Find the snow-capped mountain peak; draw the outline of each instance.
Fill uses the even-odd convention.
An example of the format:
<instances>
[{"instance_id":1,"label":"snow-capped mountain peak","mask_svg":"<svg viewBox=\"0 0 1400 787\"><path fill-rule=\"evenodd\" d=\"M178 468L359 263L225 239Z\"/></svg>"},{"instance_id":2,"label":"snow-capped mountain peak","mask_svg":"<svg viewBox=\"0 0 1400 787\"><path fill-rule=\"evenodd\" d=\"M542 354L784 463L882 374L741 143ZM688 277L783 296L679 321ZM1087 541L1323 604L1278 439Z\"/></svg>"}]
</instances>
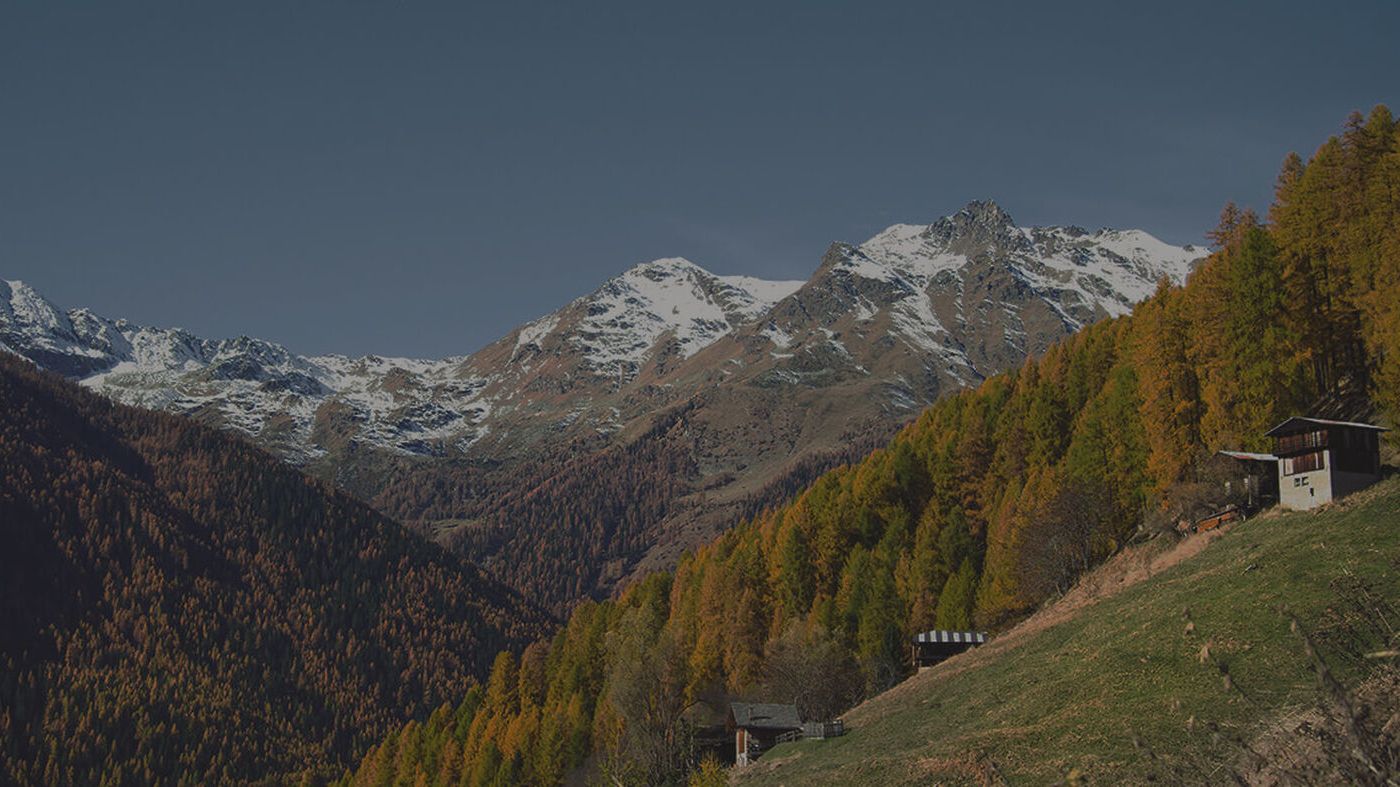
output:
<instances>
[{"instance_id":1,"label":"snow-capped mountain peak","mask_svg":"<svg viewBox=\"0 0 1400 787\"><path fill-rule=\"evenodd\" d=\"M1007 212L992 201L975 201L955 213L926 224L894 224L859 245L834 243L814 278L795 296L801 303L791 308L778 307L760 334L769 340L769 353L796 369L787 378L800 379L814 363L804 353L821 352L825 363L844 363L857 375L892 361L875 359L888 353L912 353L923 360L922 375L967 384L1043 350L1052 342L1102 317L1123 314L1151 294L1162 277L1180 284L1206 250L1169 245L1140 230L1101 230L1093 234L1075 227L1019 227ZM926 404L928 387L906 386L910 408Z\"/></svg>"},{"instance_id":2,"label":"snow-capped mountain peak","mask_svg":"<svg viewBox=\"0 0 1400 787\"><path fill-rule=\"evenodd\" d=\"M302 356L274 343L248 337L209 341L181 329L154 328L102 317L85 309L61 310L23 282L0 282L0 346L127 403L198 415L251 437L301 463L359 444L396 453L505 455L566 430L610 434L641 414L731 374L760 386L823 386L860 380L875 387L873 406L909 412L951 384L964 385L1012 364L1096 318L1123 313L1151 293L1160 277L1181 281L1204 250L1169 245L1140 230L1085 230L1075 227L1019 227L999 205L983 200L928 224L895 224L859 245L836 244L807 283L714 274L684 258L663 258L635 265L553 313L532 321L471 356L432 361L376 357Z\"/></svg>"},{"instance_id":3,"label":"snow-capped mountain peak","mask_svg":"<svg viewBox=\"0 0 1400 787\"><path fill-rule=\"evenodd\" d=\"M687 359L736 328L755 321L777 301L797 290L803 281L770 281L742 276L718 276L683 258L664 258L636 265L604 283L598 290L579 299L561 311L529 324L517 337L517 345L523 342L544 348L547 336L553 333L555 343L583 355L585 370L605 379L631 381L647 363L660 355Z\"/></svg>"},{"instance_id":4,"label":"snow-capped mountain peak","mask_svg":"<svg viewBox=\"0 0 1400 787\"><path fill-rule=\"evenodd\" d=\"M19 325L29 326L37 330L57 331L67 329L66 320L51 303L30 286L19 280L0 281L0 319Z\"/></svg>"},{"instance_id":5,"label":"snow-capped mountain peak","mask_svg":"<svg viewBox=\"0 0 1400 787\"><path fill-rule=\"evenodd\" d=\"M1141 230L1100 230L1092 234L1078 227L1018 227L1010 215L994 202L978 201L928 225L895 224L850 250L838 266L853 275L884 282L902 281L923 292L938 273L959 271L970 265L993 265L1010 271L1028 286L1063 301L1066 324L1075 329L1098 311L1112 315L1125 314L1135 303L1149 296L1161 277L1181 284L1196 262L1207 255L1202 247L1170 245Z\"/></svg>"},{"instance_id":6,"label":"snow-capped mountain peak","mask_svg":"<svg viewBox=\"0 0 1400 787\"><path fill-rule=\"evenodd\" d=\"M84 334L88 332L101 333L100 329L84 310L77 327L69 314L60 310L33 288L21 281L0 281L0 343L12 351L26 356L36 363L66 375L79 376L109 365L109 360L101 348L91 347Z\"/></svg>"},{"instance_id":7,"label":"snow-capped mountain peak","mask_svg":"<svg viewBox=\"0 0 1400 787\"><path fill-rule=\"evenodd\" d=\"M1013 248L1020 245L1022 236L1010 214L993 201L972 201L953 215L940 218L928 226L925 234L930 240L951 248L960 242L975 246L1000 245Z\"/></svg>"}]
</instances>

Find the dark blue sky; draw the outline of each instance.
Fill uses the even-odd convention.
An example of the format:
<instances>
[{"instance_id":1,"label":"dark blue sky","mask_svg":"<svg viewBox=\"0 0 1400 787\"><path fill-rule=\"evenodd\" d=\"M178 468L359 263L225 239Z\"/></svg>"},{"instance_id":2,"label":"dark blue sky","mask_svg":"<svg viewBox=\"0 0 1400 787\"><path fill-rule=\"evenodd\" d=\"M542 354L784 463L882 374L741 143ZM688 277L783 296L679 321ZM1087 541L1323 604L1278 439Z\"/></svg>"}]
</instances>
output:
<instances>
[{"instance_id":1,"label":"dark blue sky","mask_svg":"<svg viewBox=\"0 0 1400 787\"><path fill-rule=\"evenodd\" d=\"M0 13L0 278L23 278L60 303L214 336L255 334L303 351L439 356L469 352L528 318L549 311L638 261L681 254L716 272L805 279L831 239L860 241L892 222L927 222L976 198L995 198L1023 224L1140 227L1177 243L1198 242L1227 199L1262 207L1286 151L1310 152L1355 109L1400 102L1400 2L1175 2L1145 3L576 3L471 9L466 3L8 3Z\"/></svg>"}]
</instances>

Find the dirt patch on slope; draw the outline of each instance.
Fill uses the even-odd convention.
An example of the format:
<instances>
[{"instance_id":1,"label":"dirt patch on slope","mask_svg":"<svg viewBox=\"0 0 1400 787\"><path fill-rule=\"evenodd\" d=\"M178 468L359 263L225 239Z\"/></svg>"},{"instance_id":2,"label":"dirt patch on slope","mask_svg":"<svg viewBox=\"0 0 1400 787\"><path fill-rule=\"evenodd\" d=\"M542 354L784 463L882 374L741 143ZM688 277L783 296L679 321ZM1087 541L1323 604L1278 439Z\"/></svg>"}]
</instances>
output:
<instances>
[{"instance_id":1,"label":"dirt patch on slope","mask_svg":"<svg viewBox=\"0 0 1400 787\"><path fill-rule=\"evenodd\" d=\"M1347 705L1323 701L1316 706L1297 709L1281 717L1255 738L1231 774L1240 782L1256 787L1283 787L1296 784L1342 784L1363 782L1393 784L1400 767L1400 670L1394 665L1383 665L1347 696Z\"/></svg>"}]
</instances>

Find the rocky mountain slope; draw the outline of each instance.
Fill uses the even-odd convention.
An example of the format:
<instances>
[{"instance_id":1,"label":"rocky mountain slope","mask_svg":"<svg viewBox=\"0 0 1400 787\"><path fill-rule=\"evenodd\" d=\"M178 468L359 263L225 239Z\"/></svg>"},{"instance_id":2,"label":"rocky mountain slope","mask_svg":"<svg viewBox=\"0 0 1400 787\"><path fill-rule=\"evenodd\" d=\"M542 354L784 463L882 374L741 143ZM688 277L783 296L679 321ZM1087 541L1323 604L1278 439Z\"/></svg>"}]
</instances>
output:
<instances>
[{"instance_id":1,"label":"rocky mountain slope","mask_svg":"<svg viewBox=\"0 0 1400 787\"><path fill-rule=\"evenodd\" d=\"M468 454L475 443L492 434L495 422L549 415L559 423L578 413L568 405L582 396L614 391L634 381L645 367L655 372L690 356L740 325L751 323L802 283L715 276L683 259L667 259L636 266L560 310L524 326L474 356L430 361L402 358L297 355L276 344L249 337L209 341L179 329L153 328L98 316L83 308L64 312L23 282L0 282L0 346L125 403L200 416L268 444L296 463L310 462L334 448L333 441L317 431L317 419L345 418L354 423L352 441L363 446L408 455ZM616 420L605 413L591 422L603 430Z\"/></svg>"},{"instance_id":2,"label":"rocky mountain slope","mask_svg":"<svg viewBox=\"0 0 1400 787\"><path fill-rule=\"evenodd\" d=\"M979 381L1094 320L1125 313L1163 278L1180 282L1205 249L1164 244L1143 231L1021 228L995 203L976 202L929 225L894 225L861 245L834 244L806 283L713 275L684 259L664 259L636 266L559 310L523 326L470 356L431 361L376 357L302 356L257 339L204 340L179 330L146 328L77 309L65 313L20 283L0 284L0 345L125 403L184 413L238 432L352 491L393 515L445 534L517 585L556 603L603 590L638 567L663 566L688 547L890 432L943 391Z\"/></svg>"}]
</instances>

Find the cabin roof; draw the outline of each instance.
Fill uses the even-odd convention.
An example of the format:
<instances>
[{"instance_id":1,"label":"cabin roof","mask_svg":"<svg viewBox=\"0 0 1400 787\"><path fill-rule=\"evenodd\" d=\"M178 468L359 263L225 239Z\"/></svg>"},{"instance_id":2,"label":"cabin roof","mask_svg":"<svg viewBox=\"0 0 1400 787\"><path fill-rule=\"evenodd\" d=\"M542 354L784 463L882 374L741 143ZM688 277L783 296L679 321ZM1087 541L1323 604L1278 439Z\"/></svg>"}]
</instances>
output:
<instances>
[{"instance_id":1,"label":"cabin roof","mask_svg":"<svg viewBox=\"0 0 1400 787\"><path fill-rule=\"evenodd\" d=\"M1267 432L1266 436L1281 436L1307 430L1311 428L1332 426L1378 431L1390 431L1386 428L1372 424L1296 416L1287 419Z\"/></svg>"},{"instance_id":2,"label":"cabin roof","mask_svg":"<svg viewBox=\"0 0 1400 787\"><path fill-rule=\"evenodd\" d=\"M1264 453L1259 453L1231 450L1221 450L1217 452L1220 455L1239 460L1256 461L1277 461L1278 457L1272 454Z\"/></svg>"},{"instance_id":3,"label":"cabin roof","mask_svg":"<svg viewBox=\"0 0 1400 787\"><path fill-rule=\"evenodd\" d=\"M802 725L796 706L788 704L731 702L730 711L734 726L755 729L772 729L779 730L800 729Z\"/></svg>"},{"instance_id":4,"label":"cabin roof","mask_svg":"<svg viewBox=\"0 0 1400 787\"><path fill-rule=\"evenodd\" d=\"M933 630L914 635L913 641L917 643L954 643L983 644L986 640L986 633L966 631Z\"/></svg>"}]
</instances>

